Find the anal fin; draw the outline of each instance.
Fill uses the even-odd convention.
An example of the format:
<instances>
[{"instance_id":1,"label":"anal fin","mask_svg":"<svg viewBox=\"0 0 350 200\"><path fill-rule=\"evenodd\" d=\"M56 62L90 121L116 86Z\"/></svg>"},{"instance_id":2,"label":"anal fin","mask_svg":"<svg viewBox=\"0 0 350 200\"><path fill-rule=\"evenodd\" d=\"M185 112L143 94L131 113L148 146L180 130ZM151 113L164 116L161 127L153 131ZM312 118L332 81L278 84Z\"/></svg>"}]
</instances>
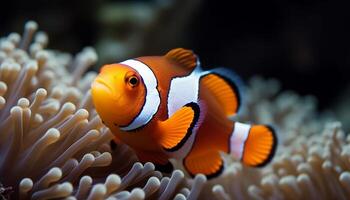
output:
<instances>
[{"instance_id":1,"label":"anal fin","mask_svg":"<svg viewBox=\"0 0 350 200\"><path fill-rule=\"evenodd\" d=\"M217 176L221 174L224 168L224 162L219 152L217 151L212 150L212 151L203 152L194 154L189 154L183 161L184 166L187 171L191 176L195 176L196 174L201 173L207 176L207 178L212 178Z\"/></svg>"},{"instance_id":2,"label":"anal fin","mask_svg":"<svg viewBox=\"0 0 350 200\"><path fill-rule=\"evenodd\" d=\"M160 143L164 150L171 152L175 151L181 148L192 133L195 127L198 122L200 114L200 108L198 104L194 102L187 104L177 111L168 119L166 121L160 122L159 126L160 128Z\"/></svg>"}]
</instances>

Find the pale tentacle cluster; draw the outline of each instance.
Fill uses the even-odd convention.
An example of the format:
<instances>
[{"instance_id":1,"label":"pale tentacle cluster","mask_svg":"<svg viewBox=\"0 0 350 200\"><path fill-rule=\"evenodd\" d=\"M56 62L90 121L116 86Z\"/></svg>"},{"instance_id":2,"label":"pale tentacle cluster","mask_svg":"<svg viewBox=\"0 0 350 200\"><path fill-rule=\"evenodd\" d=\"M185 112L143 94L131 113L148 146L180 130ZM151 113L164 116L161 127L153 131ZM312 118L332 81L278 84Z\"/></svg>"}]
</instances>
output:
<instances>
[{"instance_id":1,"label":"pale tentacle cluster","mask_svg":"<svg viewBox=\"0 0 350 200\"><path fill-rule=\"evenodd\" d=\"M79 180L80 175L87 169L107 166L111 163L112 155L100 147L111 139L111 134L103 126L99 118L94 114L88 89L88 81L80 81L82 75L86 69L96 61L97 57L93 49L87 47L71 62L68 57L63 58L61 54L53 51L44 50L48 42L47 36L41 32L35 34L37 27L36 22L27 22L23 37L16 33L12 33L7 37L1 38L0 47L0 131L0 174L2 183L13 187L20 192L20 197L25 198L30 196L34 199L40 199L44 196L63 197L73 192L72 184ZM75 76L69 76L67 69L69 65L73 65L72 74Z\"/></svg>"},{"instance_id":2,"label":"pale tentacle cluster","mask_svg":"<svg viewBox=\"0 0 350 200\"><path fill-rule=\"evenodd\" d=\"M342 131L339 123L333 123L326 127L322 134L318 134L328 117L317 117L314 99L310 97L302 98L290 92L279 93L279 84L272 80L253 79L247 89L246 106L238 117L241 121L274 124L279 131L282 139L277 154L271 164L262 169L255 169L244 166L226 155L226 169L220 177L207 181L205 176L199 174L194 179L190 178L181 170L176 170L168 176L156 171L152 163L139 164L134 153L124 144L118 144L112 150L109 143L113 136L103 124L93 108L89 89L96 72L84 72L97 61L97 56L92 48L86 48L75 57L61 52L45 49L48 43L48 37L42 32L36 32L37 26L36 22L27 22L23 36L13 32L0 40L0 181L4 187L0 186L0 197L9 193L9 186L14 189L12 197L22 199L159 199L163 200L172 199L182 200L187 199L300 199L346 199L350 194L350 137Z\"/></svg>"},{"instance_id":3,"label":"pale tentacle cluster","mask_svg":"<svg viewBox=\"0 0 350 200\"><path fill-rule=\"evenodd\" d=\"M93 48L86 48L74 58L67 54L51 50L44 50L48 42L47 36L42 32L36 32L38 25L34 22L27 22L22 38L18 33L12 33L8 36L0 39L0 167L0 182L14 189L13 196L20 199L55 199L59 198L78 199L168 199L175 196L179 199L187 198L196 199L206 179L201 174L194 179L195 187L191 188L189 182L181 171L174 171L170 177L164 177L160 172L155 171L152 163L143 164L136 162L136 157L126 145L118 144L116 148L112 151L109 143L113 136L103 124L93 108L90 92L90 85L97 73L92 72L85 74L86 70L97 61L97 56ZM1 194L6 191L2 187Z\"/></svg>"},{"instance_id":4,"label":"pale tentacle cluster","mask_svg":"<svg viewBox=\"0 0 350 200\"><path fill-rule=\"evenodd\" d=\"M244 91L242 111L238 116L239 120L254 123L268 124L273 126L278 131L280 143L296 135L307 135L319 133L322 129L324 124L328 122L335 121L329 113L318 113L316 110L317 100L312 96L301 97L292 91L286 91L280 92L280 85L278 81L273 79L265 80L259 77L253 77L249 82L247 89Z\"/></svg>"}]
</instances>

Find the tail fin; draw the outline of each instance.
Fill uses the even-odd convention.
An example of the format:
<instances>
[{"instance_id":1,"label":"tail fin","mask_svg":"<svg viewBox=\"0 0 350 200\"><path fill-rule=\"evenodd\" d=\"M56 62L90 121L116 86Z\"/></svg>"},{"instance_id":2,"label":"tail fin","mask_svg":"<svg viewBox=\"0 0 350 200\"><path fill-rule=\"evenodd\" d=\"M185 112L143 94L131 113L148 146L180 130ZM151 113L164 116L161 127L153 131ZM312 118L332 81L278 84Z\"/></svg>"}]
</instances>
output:
<instances>
[{"instance_id":1,"label":"tail fin","mask_svg":"<svg viewBox=\"0 0 350 200\"><path fill-rule=\"evenodd\" d=\"M263 125L253 125L250 129L246 140L244 146L242 157L242 162L247 165L257 167L261 167L269 163L273 157L275 153L278 141L275 133L274 129L269 126Z\"/></svg>"},{"instance_id":2,"label":"tail fin","mask_svg":"<svg viewBox=\"0 0 350 200\"><path fill-rule=\"evenodd\" d=\"M230 154L237 158L241 159L242 162L247 165L257 167L263 166L269 162L273 157L276 149L277 143L277 139L276 135L274 131L271 127L264 125L250 125L237 122L234 122L234 126L232 134L230 137Z\"/></svg>"}]
</instances>

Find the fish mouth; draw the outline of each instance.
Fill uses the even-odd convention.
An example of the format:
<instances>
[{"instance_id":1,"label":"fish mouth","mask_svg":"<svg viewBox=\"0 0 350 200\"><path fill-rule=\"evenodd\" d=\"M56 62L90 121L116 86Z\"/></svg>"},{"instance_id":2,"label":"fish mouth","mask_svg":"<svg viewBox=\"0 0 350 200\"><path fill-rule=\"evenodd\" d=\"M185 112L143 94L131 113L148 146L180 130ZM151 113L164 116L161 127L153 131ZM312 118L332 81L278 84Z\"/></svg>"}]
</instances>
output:
<instances>
[{"instance_id":1,"label":"fish mouth","mask_svg":"<svg viewBox=\"0 0 350 200\"><path fill-rule=\"evenodd\" d=\"M112 89L107 82L106 82L102 79L99 78L95 79L95 80L92 85L93 88L98 88L106 90L110 93L112 93Z\"/></svg>"}]
</instances>

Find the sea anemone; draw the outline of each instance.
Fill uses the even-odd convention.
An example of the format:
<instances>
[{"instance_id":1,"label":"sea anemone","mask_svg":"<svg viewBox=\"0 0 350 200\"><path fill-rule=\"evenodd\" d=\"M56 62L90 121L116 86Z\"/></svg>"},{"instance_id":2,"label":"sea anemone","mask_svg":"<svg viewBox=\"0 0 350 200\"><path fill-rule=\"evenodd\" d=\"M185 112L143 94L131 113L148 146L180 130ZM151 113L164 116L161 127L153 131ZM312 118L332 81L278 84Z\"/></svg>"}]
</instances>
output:
<instances>
[{"instance_id":1,"label":"sea anemone","mask_svg":"<svg viewBox=\"0 0 350 200\"><path fill-rule=\"evenodd\" d=\"M92 72L83 75L88 68L96 62L97 56L92 48L86 48L72 59L70 55L56 51L44 49L48 43L48 39L44 32L35 33L38 25L34 22L28 22L25 26L23 37L16 33L11 33L8 37L1 38L0 49L0 116L1 120L0 129L0 180L6 186L14 188L13 196L22 199L46 199L67 197L81 199L121 198L128 199L141 199L148 197L167 199L171 197L179 184L185 182L184 175L181 171L174 171L170 178L162 176L160 172L154 171L154 165L150 163L141 164L137 162L136 157L126 145L119 144L112 150L109 144L112 136L108 129L102 124L92 105L89 88L96 73ZM203 182L203 176L198 176L194 182ZM188 192L193 196L199 192ZM200 188L200 183L193 188ZM2 187L1 193L6 192Z\"/></svg>"},{"instance_id":2,"label":"sea anemone","mask_svg":"<svg viewBox=\"0 0 350 200\"><path fill-rule=\"evenodd\" d=\"M224 173L217 178L208 181L204 175L198 174L193 179L187 176L178 162L172 161L178 169L169 175L156 171L152 163L141 164L131 149L124 144L110 145L112 134L102 123L92 105L90 93L90 84L97 73L85 71L97 61L97 56L93 48L87 47L75 56L57 51L45 49L48 43L48 38L44 32L36 32L37 24L33 21L26 23L22 38L17 32L0 39L0 183L0 198L12 197L20 199L176 199L284 199L307 198L328 199L332 198L345 199L350 195L350 136L346 136L338 122L329 123L320 135L323 124L333 119L326 115L321 115L316 112L314 99L310 97L302 97L290 92L279 92L278 81L254 78L247 87L244 110L238 116L241 120L259 123L272 123L279 131L281 140L277 154L271 164L262 169L248 168L224 154L226 164Z\"/></svg>"}]
</instances>

